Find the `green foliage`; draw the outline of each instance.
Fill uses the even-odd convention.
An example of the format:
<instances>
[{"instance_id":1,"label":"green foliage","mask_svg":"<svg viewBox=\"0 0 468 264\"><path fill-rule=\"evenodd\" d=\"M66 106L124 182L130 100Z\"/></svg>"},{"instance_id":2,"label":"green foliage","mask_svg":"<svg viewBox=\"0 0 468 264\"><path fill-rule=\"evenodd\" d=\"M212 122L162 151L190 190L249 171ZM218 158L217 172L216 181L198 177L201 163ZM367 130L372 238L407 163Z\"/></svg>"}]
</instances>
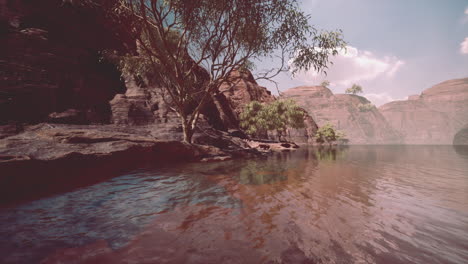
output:
<instances>
[{"instance_id":1,"label":"green foliage","mask_svg":"<svg viewBox=\"0 0 468 264\"><path fill-rule=\"evenodd\" d=\"M345 93L350 94L356 95L358 93L362 93L363 91L362 87L360 85L354 84L350 88L346 89Z\"/></svg>"},{"instance_id":2,"label":"green foliage","mask_svg":"<svg viewBox=\"0 0 468 264\"><path fill-rule=\"evenodd\" d=\"M331 144L336 141L345 138L345 134L343 132L335 130L334 126L330 123L326 123L326 124L318 129L316 133L316 142L322 144L327 142L327 143Z\"/></svg>"},{"instance_id":3,"label":"green foliage","mask_svg":"<svg viewBox=\"0 0 468 264\"><path fill-rule=\"evenodd\" d=\"M246 105L243 111L240 115L240 125L248 134L253 135L261 132L264 127L265 120L263 120L263 115L262 111L264 111L264 105L257 101L253 101Z\"/></svg>"},{"instance_id":4,"label":"green foliage","mask_svg":"<svg viewBox=\"0 0 468 264\"><path fill-rule=\"evenodd\" d=\"M358 107L359 111L364 112L370 111L374 108L376 107L371 103L368 103L364 104L360 103L359 105L358 103Z\"/></svg>"},{"instance_id":5,"label":"green foliage","mask_svg":"<svg viewBox=\"0 0 468 264\"><path fill-rule=\"evenodd\" d=\"M240 122L241 128L245 129L246 132L251 135L261 134L267 131L276 131L279 139L285 134L288 127L293 128L302 128L305 126L304 121L304 110L297 106L294 101L289 99L290 100L277 100L268 104L263 104L256 101L253 101L246 106L240 117Z\"/></svg>"},{"instance_id":6,"label":"green foliage","mask_svg":"<svg viewBox=\"0 0 468 264\"><path fill-rule=\"evenodd\" d=\"M328 80L324 80L320 85L326 88L329 88L327 87L331 84L330 83Z\"/></svg>"},{"instance_id":7,"label":"green foliage","mask_svg":"<svg viewBox=\"0 0 468 264\"><path fill-rule=\"evenodd\" d=\"M341 31L319 31L309 24L309 16L300 11L298 2L294 0L218 0L214 1L160 0L127 0L125 7L132 12L139 25L133 28L139 29L140 53L150 64L154 72L160 72L157 76L161 83L160 87L167 90L173 105L181 119L184 130L184 140L189 143L201 110L209 99L228 78L233 70L254 69L253 61L269 60L279 57L279 61L263 74L259 73L259 78L268 80L282 72L291 72L295 75L298 71L313 69L317 71L325 71L329 64L329 56L335 55L346 46ZM144 69L130 60L127 64L136 66L132 71L140 72ZM197 72L208 75L207 81L200 81L200 74L193 74Z\"/></svg>"}]
</instances>

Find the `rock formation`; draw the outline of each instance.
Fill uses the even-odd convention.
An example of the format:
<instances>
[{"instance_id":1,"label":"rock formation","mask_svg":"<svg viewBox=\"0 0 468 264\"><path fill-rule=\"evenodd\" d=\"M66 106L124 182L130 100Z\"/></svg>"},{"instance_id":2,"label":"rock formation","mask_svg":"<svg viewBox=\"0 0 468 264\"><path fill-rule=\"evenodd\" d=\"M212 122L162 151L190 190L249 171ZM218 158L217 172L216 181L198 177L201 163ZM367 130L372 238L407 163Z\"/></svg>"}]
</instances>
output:
<instances>
[{"instance_id":1,"label":"rock formation","mask_svg":"<svg viewBox=\"0 0 468 264\"><path fill-rule=\"evenodd\" d=\"M223 160L241 156L247 156L252 153L259 154L259 152L249 146L248 142L239 138L230 136L229 133L208 128L202 133L194 134L194 140L205 145L187 144L180 141L182 137L181 132L173 131L170 136L165 134L164 127L150 126L90 125L51 124L43 123L36 125L26 126L21 134L9 136L0 140L0 204L6 203L19 198L26 198L31 194L39 196L43 193L48 193L74 187L108 177L112 177L124 170L131 170L143 164L158 164L170 161L210 161ZM291 149L295 146L284 146L284 149Z\"/></svg>"},{"instance_id":2,"label":"rock formation","mask_svg":"<svg viewBox=\"0 0 468 264\"><path fill-rule=\"evenodd\" d=\"M213 96L213 101L219 111L221 119L225 128L230 129L239 129L239 118L245 106L252 101L257 101L263 103L269 103L277 100L266 87L259 86L250 72L244 72L234 71L227 82L221 86L218 93ZM286 139L297 143L304 144L311 143L318 127L312 117L305 112L304 120L305 128L301 129L288 129ZM266 134L264 138L276 139L275 132Z\"/></svg>"},{"instance_id":3,"label":"rock formation","mask_svg":"<svg viewBox=\"0 0 468 264\"><path fill-rule=\"evenodd\" d=\"M138 85L132 77L125 77L125 84L127 89L125 94L118 94L110 102L112 114L111 122L115 124L132 125L154 125L160 127L166 127L167 131L181 130L180 121L175 112L171 110L167 102L169 99L164 94L164 90L150 85ZM226 131L234 131L239 130L239 117L245 106L252 101L258 101L264 103L272 102L276 99L266 87L259 86L250 72L246 72L234 71L229 78L212 97L202 111L203 119L212 127ZM310 116L306 115L305 120L306 127L302 129L292 129L288 130L288 140L300 143L308 143L317 130L317 126L314 121ZM273 133L269 137L274 138Z\"/></svg>"},{"instance_id":4,"label":"rock formation","mask_svg":"<svg viewBox=\"0 0 468 264\"><path fill-rule=\"evenodd\" d=\"M445 81L424 91L419 96L411 96L408 100L391 102L381 106L379 110L396 131L397 130L402 136L404 144L463 144L464 133L463 127L468 126L468 78Z\"/></svg>"},{"instance_id":5,"label":"rock formation","mask_svg":"<svg viewBox=\"0 0 468 264\"><path fill-rule=\"evenodd\" d=\"M339 130L344 132L350 144L392 144L399 143L399 135L395 132L376 108L366 109L360 109L360 105L371 103L365 98L357 95L339 94L334 95L329 89L322 86L302 86L287 90L281 95L287 98L294 99L300 106L307 110L312 119L316 121L319 127L328 122L332 124Z\"/></svg>"},{"instance_id":6,"label":"rock formation","mask_svg":"<svg viewBox=\"0 0 468 264\"><path fill-rule=\"evenodd\" d=\"M245 106L252 101L256 101L264 103L274 102L275 98L267 88L259 86L250 72L246 72L234 71L228 79L228 81L221 86L218 93L213 96L213 100L219 112L221 113L220 116L224 126L229 129L239 129L239 117Z\"/></svg>"},{"instance_id":7,"label":"rock formation","mask_svg":"<svg viewBox=\"0 0 468 264\"><path fill-rule=\"evenodd\" d=\"M122 27L123 23L119 24L114 23L103 14L102 10L71 5L65 1L48 0L38 1L14 0L0 0L0 33L1 37L0 68L0 125L11 121L28 123L45 121L52 112L60 113L72 109L82 112L88 123L104 123L109 121L110 113L108 101L117 93L124 91L125 87L115 66L100 60L100 51L110 49L125 52L133 50L134 42Z\"/></svg>"}]
</instances>

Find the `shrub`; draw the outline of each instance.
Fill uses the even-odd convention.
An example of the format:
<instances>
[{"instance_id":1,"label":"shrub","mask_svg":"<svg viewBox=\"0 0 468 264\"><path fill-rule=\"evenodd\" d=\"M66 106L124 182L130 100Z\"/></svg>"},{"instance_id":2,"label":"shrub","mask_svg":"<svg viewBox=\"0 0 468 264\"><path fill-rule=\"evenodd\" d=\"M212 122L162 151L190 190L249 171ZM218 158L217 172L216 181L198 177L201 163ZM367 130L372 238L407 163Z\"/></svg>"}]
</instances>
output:
<instances>
[{"instance_id":1,"label":"shrub","mask_svg":"<svg viewBox=\"0 0 468 264\"><path fill-rule=\"evenodd\" d=\"M360 103L359 105L358 103L358 107L359 111L364 112L370 111L375 107L372 103L368 103L364 104Z\"/></svg>"},{"instance_id":2,"label":"shrub","mask_svg":"<svg viewBox=\"0 0 468 264\"><path fill-rule=\"evenodd\" d=\"M262 104L257 101L253 101L246 106L240 117L240 122L241 128L245 129L246 133L252 135L256 135L270 131L277 131L278 139L281 141L282 136L285 135L287 127L296 128L304 128L304 110L297 106L295 102L289 99L290 100L277 100L268 104Z\"/></svg>"}]
</instances>

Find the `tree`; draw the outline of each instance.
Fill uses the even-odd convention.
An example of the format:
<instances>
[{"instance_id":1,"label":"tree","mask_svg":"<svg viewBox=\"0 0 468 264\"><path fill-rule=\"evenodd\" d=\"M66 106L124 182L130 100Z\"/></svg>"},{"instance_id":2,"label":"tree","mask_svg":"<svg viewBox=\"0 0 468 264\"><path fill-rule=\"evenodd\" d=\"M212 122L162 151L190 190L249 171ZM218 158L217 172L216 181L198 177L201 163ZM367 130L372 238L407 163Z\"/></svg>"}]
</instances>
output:
<instances>
[{"instance_id":1,"label":"tree","mask_svg":"<svg viewBox=\"0 0 468 264\"><path fill-rule=\"evenodd\" d=\"M248 134L253 135L261 134L270 131L276 131L279 141L281 141L283 135L285 135L287 127L294 128L304 128L304 110L296 105L293 100L289 99L290 100L277 100L268 104L262 104L256 101L253 101L246 106L240 117L240 122L241 128L244 128Z\"/></svg>"},{"instance_id":2,"label":"tree","mask_svg":"<svg viewBox=\"0 0 468 264\"><path fill-rule=\"evenodd\" d=\"M330 55L336 55L345 45L340 31L320 32L308 23L309 16L300 11L296 0L202 0L198 1L188 0L121 0L127 3L122 6L131 12L139 23L137 29L142 53L150 63L161 87L168 95L174 110L180 117L184 134L184 141L190 143L201 111L212 95L218 91L219 86L227 80L232 71L243 68L252 69L254 61L278 58L280 62L274 67L258 74L257 79L269 80L281 72L292 72L293 75L302 70L326 71ZM208 79L199 76L207 75Z\"/></svg>"},{"instance_id":3,"label":"tree","mask_svg":"<svg viewBox=\"0 0 468 264\"><path fill-rule=\"evenodd\" d=\"M362 87L360 85L354 84L350 88L346 89L345 93L350 94L356 95L358 93L362 93L363 91Z\"/></svg>"},{"instance_id":4,"label":"tree","mask_svg":"<svg viewBox=\"0 0 468 264\"><path fill-rule=\"evenodd\" d=\"M343 139L345 138L345 134L343 132L335 130L334 126L330 123L326 123L326 124L318 129L315 136L316 138L316 142L322 144L326 142L330 145L334 142L338 140Z\"/></svg>"},{"instance_id":5,"label":"tree","mask_svg":"<svg viewBox=\"0 0 468 264\"><path fill-rule=\"evenodd\" d=\"M331 84L330 83L328 80L324 80L320 85L326 88L329 88L327 87Z\"/></svg>"}]
</instances>

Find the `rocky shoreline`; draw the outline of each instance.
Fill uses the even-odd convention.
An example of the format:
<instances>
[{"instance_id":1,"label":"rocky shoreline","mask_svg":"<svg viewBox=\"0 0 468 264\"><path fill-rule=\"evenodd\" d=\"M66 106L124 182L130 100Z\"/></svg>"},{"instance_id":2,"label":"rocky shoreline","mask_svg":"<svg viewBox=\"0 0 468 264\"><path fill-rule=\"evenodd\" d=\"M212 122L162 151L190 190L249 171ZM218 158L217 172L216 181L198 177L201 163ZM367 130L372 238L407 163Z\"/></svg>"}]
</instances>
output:
<instances>
[{"instance_id":1,"label":"rocky shoreline","mask_svg":"<svg viewBox=\"0 0 468 264\"><path fill-rule=\"evenodd\" d=\"M76 186L90 184L145 165L166 164L170 162L212 162L244 157L257 157L271 151L286 151L298 148L297 144L291 143L259 142L236 137L232 133L224 132L208 128L195 134L195 144L187 144L177 139L182 136L180 132L172 131L172 141L166 136L162 139L156 126L138 126L134 127L113 125L74 125L42 123L37 125L26 126L22 133L0 139L0 197L3 204L20 199L66 190Z\"/></svg>"}]
</instances>

